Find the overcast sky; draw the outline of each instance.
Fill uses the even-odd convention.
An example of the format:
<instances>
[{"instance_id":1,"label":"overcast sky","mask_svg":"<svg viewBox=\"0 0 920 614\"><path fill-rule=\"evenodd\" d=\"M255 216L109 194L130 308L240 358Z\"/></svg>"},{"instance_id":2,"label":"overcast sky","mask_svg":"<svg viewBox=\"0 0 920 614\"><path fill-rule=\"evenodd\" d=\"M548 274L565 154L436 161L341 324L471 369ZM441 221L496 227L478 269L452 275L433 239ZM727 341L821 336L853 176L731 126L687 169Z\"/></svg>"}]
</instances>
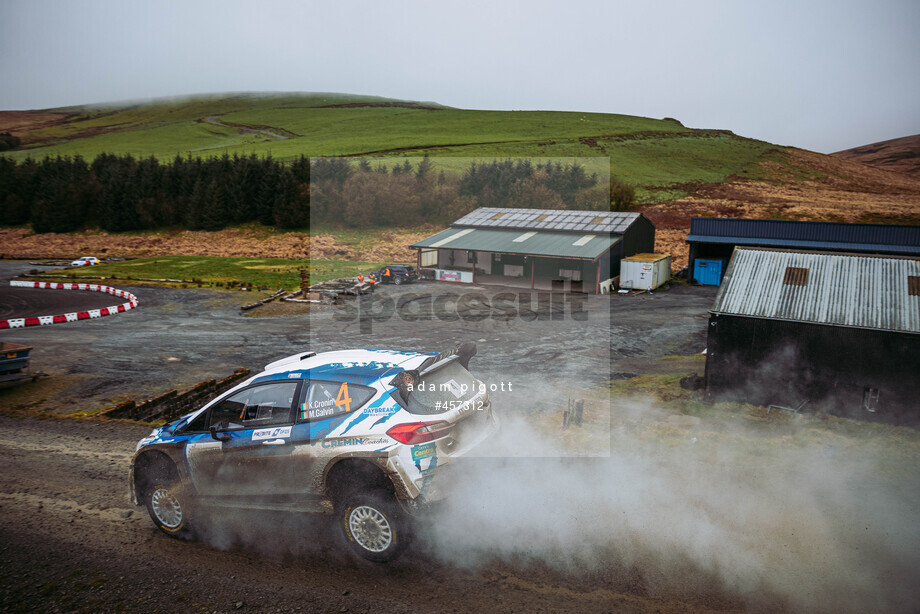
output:
<instances>
[{"instance_id":1,"label":"overcast sky","mask_svg":"<svg viewBox=\"0 0 920 614\"><path fill-rule=\"evenodd\" d=\"M730 129L740 135L825 152L920 133L920 0L739 0L735 1L441 0L210 1L0 0L0 109L28 109L186 94L237 91L327 91L430 101L467 109L527 109L589 111L677 118L689 127Z\"/></svg>"}]
</instances>

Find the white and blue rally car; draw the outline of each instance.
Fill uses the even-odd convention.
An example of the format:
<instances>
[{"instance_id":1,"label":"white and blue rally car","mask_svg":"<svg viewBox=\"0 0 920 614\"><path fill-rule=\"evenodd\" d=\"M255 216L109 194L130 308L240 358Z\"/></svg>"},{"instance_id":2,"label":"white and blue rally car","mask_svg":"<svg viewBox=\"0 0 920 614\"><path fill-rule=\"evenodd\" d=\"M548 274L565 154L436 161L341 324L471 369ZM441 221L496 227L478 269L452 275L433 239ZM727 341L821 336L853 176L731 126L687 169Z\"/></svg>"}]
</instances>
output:
<instances>
[{"instance_id":1,"label":"white and blue rally car","mask_svg":"<svg viewBox=\"0 0 920 614\"><path fill-rule=\"evenodd\" d=\"M186 416L159 428L139 442L129 472L134 504L144 504L157 527L171 536L191 537L196 510L204 505L259 509L334 513L342 538L353 552L369 560L383 562L397 557L408 543L410 518L426 503L444 497L443 470L498 428L486 385L468 371L469 360L476 354L476 345L468 342L447 353L385 349L368 349L299 354L268 364L265 370Z\"/></svg>"}]
</instances>

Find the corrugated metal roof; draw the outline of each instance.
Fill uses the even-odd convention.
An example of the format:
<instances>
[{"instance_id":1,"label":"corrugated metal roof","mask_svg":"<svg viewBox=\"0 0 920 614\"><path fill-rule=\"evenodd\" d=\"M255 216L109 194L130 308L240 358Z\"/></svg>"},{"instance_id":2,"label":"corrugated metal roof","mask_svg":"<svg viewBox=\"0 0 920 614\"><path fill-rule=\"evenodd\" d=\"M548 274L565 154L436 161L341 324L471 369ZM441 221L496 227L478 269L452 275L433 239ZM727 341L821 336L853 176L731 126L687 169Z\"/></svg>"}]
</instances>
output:
<instances>
[{"instance_id":1,"label":"corrugated metal roof","mask_svg":"<svg viewBox=\"0 0 920 614\"><path fill-rule=\"evenodd\" d=\"M763 220L693 217L691 221L691 227L687 242L698 242L814 249L825 249L905 254L920 254L920 226L869 224L775 220Z\"/></svg>"},{"instance_id":2,"label":"corrugated metal roof","mask_svg":"<svg viewBox=\"0 0 920 614\"><path fill-rule=\"evenodd\" d=\"M920 297L908 294L908 277L920 275L920 260L908 258L771 250L737 247L734 253L712 309L712 313L798 321L851 327L920 333ZM805 285L786 284L784 280L788 267L808 269Z\"/></svg>"},{"instance_id":3,"label":"corrugated metal roof","mask_svg":"<svg viewBox=\"0 0 920 614\"><path fill-rule=\"evenodd\" d=\"M640 213L600 211L586 211L481 207L464 216L451 225L458 227L493 228L531 230L546 230L601 234L622 233L640 217Z\"/></svg>"},{"instance_id":4,"label":"corrugated metal roof","mask_svg":"<svg viewBox=\"0 0 920 614\"><path fill-rule=\"evenodd\" d=\"M595 259L622 239L622 235L595 235L585 242L585 237L562 232L531 232L525 239L519 229L512 230L494 229L463 229L469 232L464 232L457 228L450 228L413 244L411 248L432 248L455 249L542 256L563 257L585 259Z\"/></svg>"}]
</instances>

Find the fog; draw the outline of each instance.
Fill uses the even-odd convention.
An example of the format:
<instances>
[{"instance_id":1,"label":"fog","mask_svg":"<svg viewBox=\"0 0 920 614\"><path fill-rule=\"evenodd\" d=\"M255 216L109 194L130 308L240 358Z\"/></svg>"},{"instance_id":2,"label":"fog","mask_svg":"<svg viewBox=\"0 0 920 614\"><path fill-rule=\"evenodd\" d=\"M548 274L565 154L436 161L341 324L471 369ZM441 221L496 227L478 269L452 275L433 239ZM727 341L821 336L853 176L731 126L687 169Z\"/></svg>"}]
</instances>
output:
<instances>
[{"instance_id":1,"label":"fog","mask_svg":"<svg viewBox=\"0 0 920 614\"><path fill-rule=\"evenodd\" d=\"M721 418L676 418L652 401L614 399L610 407L588 400L585 425L566 431L571 437L598 427L609 431L609 450L579 449L562 442L561 420L508 407L499 433L458 464L449 481L450 498L435 505L417 520L414 543L400 559L388 565L366 564L367 573L385 575L390 567L420 571L436 568L461 573L504 572L573 584L580 590L599 590L760 611L867 612L912 610L917 605L916 570L920 568L920 486L914 466L897 446L897 435L869 445L859 439L879 434L856 428L845 436L792 416L767 430L726 415ZM330 516L215 510L199 525L205 542L222 549L243 547L274 558L331 559L334 564L348 565ZM527 398L559 396L556 388ZM611 412L609 429L602 414Z\"/></svg>"},{"instance_id":2,"label":"fog","mask_svg":"<svg viewBox=\"0 0 920 614\"><path fill-rule=\"evenodd\" d=\"M553 450L552 438L533 429L529 420L521 418L505 422L502 433L488 448L495 458L476 459L457 475L449 502L432 517L418 547L444 564L471 570L499 562L517 567L546 566L577 578L588 574L615 586L635 584L637 577L650 595L688 599L709 594L740 600L751 609L826 611L907 611L916 605L915 573L920 567L920 484L900 481L871 459L849 457L845 448L818 446L765 445L762 449L749 441L759 435L727 423L681 436L680 429L670 429L666 443L644 438L633 429L614 429L608 458L545 457ZM653 415L657 410L648 404L633 402L615 407L614 412Z\"/></svg>"}]
</instances>

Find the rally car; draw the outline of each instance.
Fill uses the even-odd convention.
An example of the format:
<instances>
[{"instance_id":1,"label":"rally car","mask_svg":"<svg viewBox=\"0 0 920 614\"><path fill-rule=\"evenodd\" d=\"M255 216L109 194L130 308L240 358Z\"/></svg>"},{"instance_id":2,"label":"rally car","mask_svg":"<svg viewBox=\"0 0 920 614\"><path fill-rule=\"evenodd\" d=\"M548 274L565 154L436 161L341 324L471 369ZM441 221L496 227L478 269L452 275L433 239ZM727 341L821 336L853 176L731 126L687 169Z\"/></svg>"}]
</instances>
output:
<instances>
[{"instance_id":1,"label":"rally car","mask_svg":"<svg viewBox=\"0 0 920 614\"><path fill-rule=\"evenodd\" d=\"M71 267L91 266L95 265L100 264L100 260L98 258L90 256L85 256L71 262Z\"/></svg>"},{"instance_id":2,"label":"rally car","mask_svg":"<svg viewBox=\"0 0 920 614\"><path fill-rule=\"evenodd\" d=\"M369 349L297 354L269 364L265 370L188 415L155 430L139 442L129 471L133 503L145 505L156 527L175 537L192 537L196 511L207 505L260 509L333 513L342 542L356 555L381 563L396 558L408 544L412 517L426 505L445 496L444 470L497 429L487 386L468 371L469 361L476 353L476 344L466 343L446 353L384 349Z\"/></svg>"}]
</instances>

